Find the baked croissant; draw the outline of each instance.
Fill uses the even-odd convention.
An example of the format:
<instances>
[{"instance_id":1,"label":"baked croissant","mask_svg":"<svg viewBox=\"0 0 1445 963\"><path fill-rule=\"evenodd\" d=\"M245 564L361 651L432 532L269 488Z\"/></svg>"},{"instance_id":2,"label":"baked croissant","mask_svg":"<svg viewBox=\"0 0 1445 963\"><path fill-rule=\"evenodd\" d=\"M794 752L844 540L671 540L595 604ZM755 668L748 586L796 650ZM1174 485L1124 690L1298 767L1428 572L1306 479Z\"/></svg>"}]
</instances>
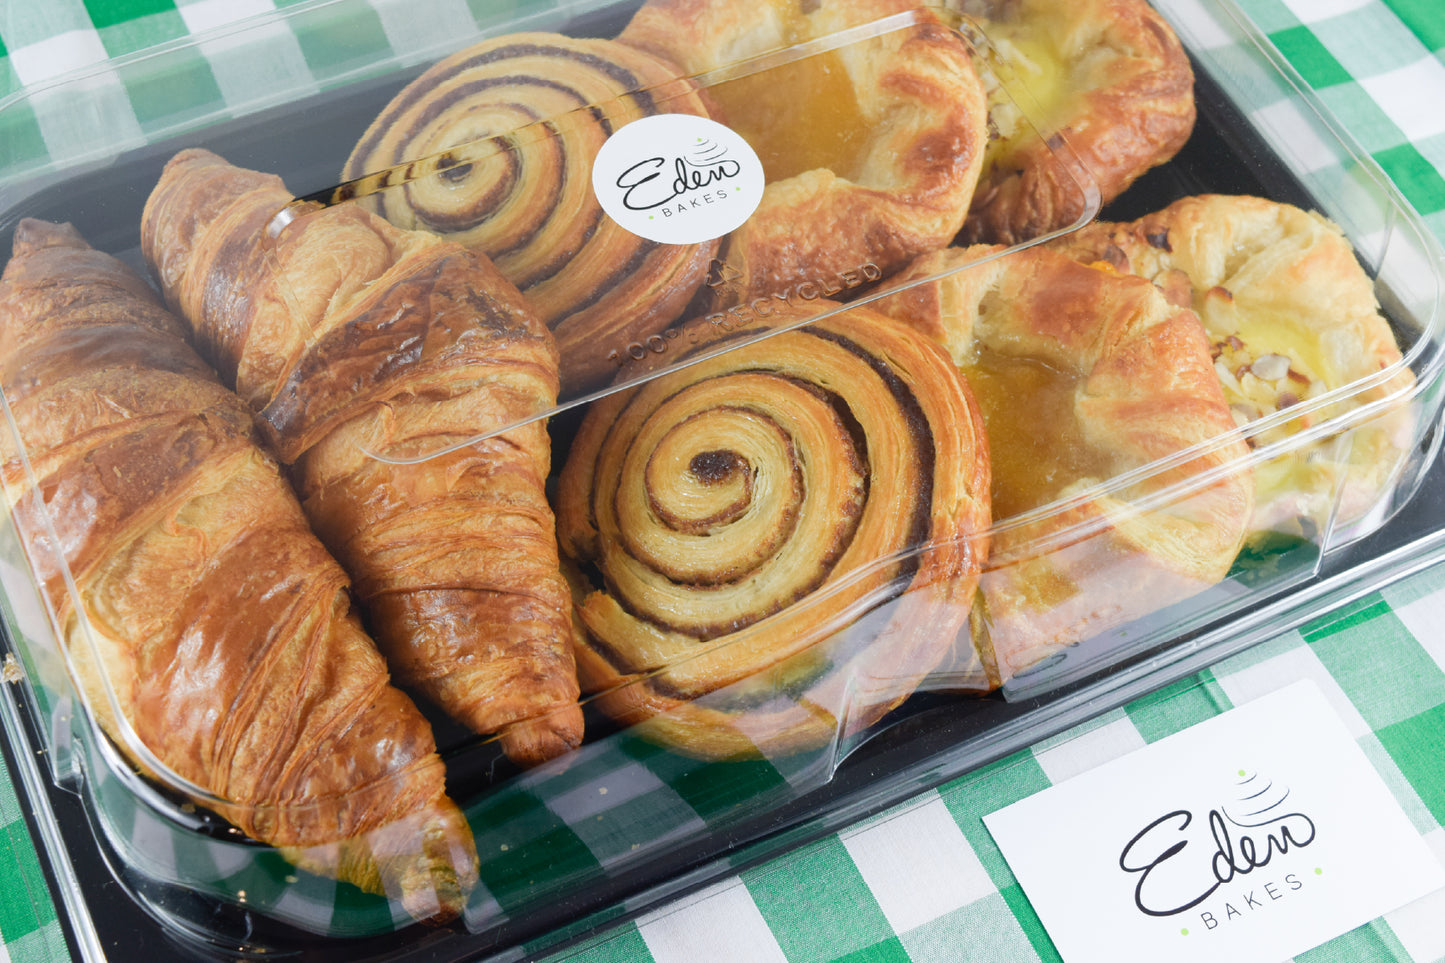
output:
<instances>
[{"instance_id":1,"label":"baked croissant","mask_svg":"<svg viewBox=\"0 0 1445 963\"><path fill-rule=\"evenodd\" d=\"M761 330L745 326L728 336L708 321L683 326L677 340L693 362L634 389L612 394L591 406L564 463L557 494L559 535L565 554L579 566L579 673L605 712L680 751L703 758L773 757L826 744L864 729L902 702L940 663L951 665L953 688L984 691L996 684L988 652L956 652L988 545L988 453L974 401L947 357L925 338L867 309L856 309L704 358L701 354ZM795 322L809 315L803 308L777 307Z\"/></svg>"},{"instance_id":2,"label":"baked croissant","mask_svg":"<svg viewBox=\"0 0 1445 963\"><path fill-rule=\"evenodd\" d=\"M563 389L570 393L601 386L616 370L607 355L660 332L677 319L705 277L717 241L664 245L633 234L605 215L592 189L592 167L601 146L613 131L632 121L661 114L709 115L699 92L671 64L642 51L609 40L530 32L499 36L468 47L435 64L395 96L370 125L347 159L342 175L349 180L435 156L450 157L495 137L496 152L366 197L362 202L400 227L434 232L482 251L518 287L558 338Z\"/></svg>"},{"instance_id":3,"label":"baked croissant","mask_svg":"<svg viewBox=\"0 0 1445 963\"><path fill-rule=\"evenodd\" d=\"M117 259L92 249L72 227L24 219L15 232L14 255L0 280L0 380L19 436L0 435L5 492L29 556L51 605L84 700L100 726L137 766L174 785L187 781L197 802L211 806L249 836L282 848L300 865L398 898L418 918L455 917L478 874L468 822L447 796L430 726L403 692L391 686L383 661L350 608L346 576L311 532L275 462L257 446L250 413L184 341L184 326L164 309L145 282Z\"/></svg>"},{"instance_id":4,"label":"baked croissant","mask_svg":"<svg viewBox=\"0 0 1445 963\"><path fill-rule=\"evenodd\" d=\"M558 566L553 517L542 487L550 469L549 438L540 420L457 448L479 433L547 412L557 391L556 350L549 332L483 256L421 232L406 232L350 204L304 214L270 238L267 225L291 198L279 178L234 167L212 153L191 149L172 158L144 208L142 248L168 299L195 328L198 343L256 412L262 432L292 472L311 525L351 575L378 643L397 676L477 732L498 732L509 757L528 765L577 746L583 728L571 644L570 599Z\"/></svg>"}]
</instances>

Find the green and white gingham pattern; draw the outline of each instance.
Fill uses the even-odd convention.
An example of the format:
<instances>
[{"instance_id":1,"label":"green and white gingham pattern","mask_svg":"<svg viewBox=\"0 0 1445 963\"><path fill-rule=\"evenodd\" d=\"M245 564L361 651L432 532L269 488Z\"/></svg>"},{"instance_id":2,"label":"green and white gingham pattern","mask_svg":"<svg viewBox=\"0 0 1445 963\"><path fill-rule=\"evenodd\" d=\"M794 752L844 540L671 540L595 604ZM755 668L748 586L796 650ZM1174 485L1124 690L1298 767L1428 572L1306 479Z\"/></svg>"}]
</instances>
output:
<instances>
[{"instance_id":1,"label":"green and white gingham pattern","mask_svg":"<svg viewBox=\"0 0 1445 963\"><path fill-rule=\"evenodd\" d=\"M1357 0L1247 0L1246 12L1362 147L1390 177L1438 236L1445 236L1445 110L1441 109L1441 92L1445 90L1445 10L1437 0L1389 0L1388 5Z\"/></svg>"},{"instance_id":2,"label":"green and white gingham pattern","mask_svg":"<svg viewBox=\"0 0 1445 963\"><path fill-rule=\"evenodd\" d=\"M1445 566L1437 566L1148 697L895 807L877 816L590 938L564 958L581 961L958 961L1051 961L1059 958L982 823L983 815L1072 775L1303 677L1320 683L1429 845L1445 856ZM218 110L235 113L258 109L295 90L318 89L357 78L380 53L418 63L459 36L528 11L566 7L546 0L454 0L435 4L442 16L422 23L399 0L371 0L375 15L338 30L324 3L304 0L307 15L279 22L287 0L0 0L0 105L24 86L38 89L78 69L111 94L93 115L79 116L36 96L0 130L0 158L9 167L86 160L87 145L105 139L134 144L179 131ZM1240 6L1444 241L1445 227L1445 10L1437 0L1240 0ZM727 780L637 743L618 739L584 753L562 780L531 792L525 780L489 804L480 841L487 892L473 907L506 911L544 867L559 885L627 862L637 840L722 825L738 800L788 793L789 774L762 764ZM67 960L63 937L9 773L0 772L0 963ZM1444 891L1296 958L1304 962L1380 960L1434 963L1445 959ZM1263 127L1302 131L1292 156L1317 189L1328 190L1352 177L1339 157L1290 117L1300 105L1272 79L1241 73ZM135 823L118 834L144 840L158 875L172 868L234 888L219 850L209 877L152 827ZM185 48L186 76L150 77L144 69L110 70L107 58L133 58L159 44ZM1202 22L1193 41L1228 58L1231 36L1210 24L1195 0L1160 0L1180 22ZM228 42L226 26L244 22L268 32L264 57ZM329 883L296 893L305 913L329 913ZM512 835L548 843L523 849L506 844Z\"/></svg>"},{"instance_id":3,"label":"green and white gingham pattern","mask_svg":"<svg viewBox=\"0 0 1445 963\"><path fill-rule=\"evenodd\" d=\"M17 793L9 771L0 765L0 895L0 962L65 961L69 956L43 872L20 809Z\"/></svg>"},{"instance_id":4,"label":"green and white gingham pattern","mask_svg":"<svg viewBox=\"0 0 1445 963\"><path fill-rule=\"evenodd\" d=\"M953 963L960 961L1052 961L1060 959L982 821L987 813L1301 678L1317 682L1432 850L1445 862L1445 639L1445 569L1436 568L1317 620L1179 683L893 808L880 816L715 885L681 904L667 906L565 955L571 963L638 961L706 963L737 960ZM1444 889L1296 958L1297 963L1339 963L1363 961L1437 961L1445 958L1445 897Z\"/></svg>"}]
</instances>

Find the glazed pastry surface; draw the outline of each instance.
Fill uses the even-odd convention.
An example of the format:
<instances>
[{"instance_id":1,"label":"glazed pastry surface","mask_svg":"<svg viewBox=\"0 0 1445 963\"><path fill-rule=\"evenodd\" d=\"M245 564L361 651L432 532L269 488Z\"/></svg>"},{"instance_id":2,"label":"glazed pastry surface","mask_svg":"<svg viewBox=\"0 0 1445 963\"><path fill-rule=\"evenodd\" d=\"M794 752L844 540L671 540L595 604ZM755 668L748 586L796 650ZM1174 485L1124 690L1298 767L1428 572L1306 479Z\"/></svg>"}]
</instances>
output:
<instances>
[{"instance_id":1,"label":"glazed pastry surface","mask_svg":"<svg viewBox=\"0 0 1445 963\"><path fill-rule=\"evenodd\" d=\"M826 282L863 269L888 275L917 255L949 243L964 222L983 161L987 121L984 91L967 44L933 15L901 0L846 0L817 4L786 0L751 0L739 3L700 3L689 0L650 0L637 11L618 39L677 62L689 75L714 70L705 93L717 104L717 118L737 130L758 151L769 183L760 206L747 223L727 236L718 254L720 265L697 304L700 313L784 292L804 282ZM798 46L784 63L775 63L779 50L811 41L822 43L820 51ZM746 69L732 69L752 57Z\"/></svg>"},{"instance_id":2,"label":"glazed pastry surface","mask_svg":"<svg viewBox=\"0 0 1445 963\"><path fill-rule=\"evenodd\" d=\"M289 465L311 525L350 573L372 629L396 676L477 732L498 733L509 756L528 764L563 753L581 739L567 589L558 568L553 517L543 489L550 467L550 440L540 420L464 445L480 433L550 410L557 392L556 350L551 336L516 291L482 255L425 233L403 231L352 204L305 213L270 239L271 218L291 199L280 178L234 167L212 153L193 149L174 156L145 206L142 247L168 298L193 325L199 342L252 407L269 442Z\"/></svg>"},{"instance_id":3,"label":"glazed pastry surface","mask_svg":"<svg viewBox=\"0 0 1445 963\"><path fill-rule=\"evenodd\" d=\"M566 393L598 387L612 376L607 352L661 331L679 316L703 280L717 243L662 245L625 231L604 214L591 189L591 169L599 149L612 132L635 120L665 113L709 116L704 101L674 65L635 48L608 40L522 32L484 41L440 61L400 92L378 115L353 150L341 174L348 180L461 147L493 139L494 148L471 161L364 198L365 204L400 227L433 232L483 252L517 286L556 335L561 355L561 379Z\"/></svg>"},{"instance_id":4,"label":"glazed pastry surface","mask_svg":"<svg viewBox=\"0 0 1445 963\"><path fill-rule=\"evenodd\" d=\"M952 248L920 259L901 278L921 283L876 303L879 311L904 321L943 344L974 390L987 427L993 472L994 531L973 626L975 639L988 638L1004 680L1097 633L1188 597L1224 578L1241 546L1253 507L1253 484L1240 440L1216 379L1202 326L1190 310L1171 305L1150 283L1086 266L1045 248L1029 248L990 259L1001 247ZM1145 478L1127 487L1110 480L1147 465ZM1170 492L1157 508L1142 507Z\"/></svg>"},{"instance_id":5,"label":"glazed pastry surface","mask_svg":"<svg viewBox=\"0 0 1445 963\"><path fill-rule=\"evenodd\" d=\"M163 308L146 283L117 259L92 249L71 226L25 220L17 227L14 254L0 280L0 378L33 476L5 432L0 447L8 502L61 630L77 681L97 722L134 764L174 787L177 776L200 789L195 801L212 807L248 835L284 849L298 865L398 898L418 918L455 917L478 874L467 820L447 796L430 726L405 695L390 685L385 665L350 606L347 577L312 534L275 461L256 444L250 411L185 342L183 324Z\"/></svg>"},{"instance_id":6,"label":"glazed pastry surface","mask_svg":"<svg viewBox=\"0 0 1445 963\"><path fill-rule=\"evenodd\" d=\"M710 759L783 754L819 746L867 727L905 699L928 672L948 665L957 688L991 689L993 668L961 638L987 543L988 460L977 409L948 358L928 340L867 310L855 310L731 349L597 402L588 412L564 466L558 493L559 534L564 553L577 565L578 614L586 630L579 649L579 672L606 712L680 751Z\"/></svg>"},{"instance_id":7,"label":"glazed pastry surface","mask_svg":"<svg viewBox=\"0 0 1445 963\"><path fill-rule=\"evenodd\" d=\"M1339 227L1314 213L1258 197L1205 195L1185 198L1130 224L1100 222L1056 243L1059 250L1079 260L1097 261L1153 281L1173 302L1196 310L1208 333L1216 372L1237 424L1251 427L1250 444L1256 447L1303 437L1321 422L1360 407L1386 405L1382 415L1344 439L1331 437L1303 446L1287 457L1265 461L1257 471L1259 491L1255 530L1310 534L1330 521L1344 527L1367 516L1388 490L1413 435L1414 415L1406 401L1415 383L1376 300L1374 286ZM1351 385L1348 400L1322 407L1316 399Z\"/></svg>"},{"instance_id":8,"label":"glazed pastry surface","mask_svg":"<svg viewBox=\"0 0 1445 963\"><path fill-rule=\"evenodd\" d=\"M1110 203L1146 171L1171 159L1192 134L1196 114L1192 68L1184 49L1166 21L1143 0L965 0L964 11L974 16L989 42L989 57L1004 85L989 91L990 120L995 134L988 147L981 178L961 240L968 243L1017 244L1072 225L1089 209L1089 195L1096 192L1099 205Z\"/></svg>"}]
</instances>

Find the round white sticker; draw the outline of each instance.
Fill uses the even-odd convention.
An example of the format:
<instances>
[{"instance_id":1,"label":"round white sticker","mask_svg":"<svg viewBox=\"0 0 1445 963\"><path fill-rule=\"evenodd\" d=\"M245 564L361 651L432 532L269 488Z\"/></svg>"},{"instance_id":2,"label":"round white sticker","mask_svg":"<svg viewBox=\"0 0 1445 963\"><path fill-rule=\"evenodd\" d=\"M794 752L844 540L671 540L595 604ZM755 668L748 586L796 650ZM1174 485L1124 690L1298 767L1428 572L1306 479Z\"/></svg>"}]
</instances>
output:
<instances>
[{"instance_id":1,"label":"round white sticker","mask_svg":"<svg viewBox=\"0 0 1445 963\"><path fill-rule=\"evenodd\" d=\"M669 244L697 244L720 237L745 223L760 203L765 182L762 165L752 147L734 131L710 119L689 114L660 114L636 120L616 130L601 147L592 170L593 189L604 210L622 227L649 240Z\"/></svg>"}]
</instances>

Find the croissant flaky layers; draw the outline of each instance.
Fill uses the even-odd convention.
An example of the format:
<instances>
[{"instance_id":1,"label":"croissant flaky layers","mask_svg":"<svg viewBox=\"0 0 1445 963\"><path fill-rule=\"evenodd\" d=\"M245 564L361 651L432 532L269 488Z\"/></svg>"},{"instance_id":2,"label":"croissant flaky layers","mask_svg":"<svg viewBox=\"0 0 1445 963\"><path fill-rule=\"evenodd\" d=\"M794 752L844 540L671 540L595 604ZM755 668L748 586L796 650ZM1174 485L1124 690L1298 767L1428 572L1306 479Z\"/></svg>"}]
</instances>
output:
<instances>
[{"instance_id":1,"label":"croissant flaky layers","mask_svg":"<svg viewBox=\"0 0 1445 963\"><path fill-rule=\"evenodd\" d=\"M857 309L681 366L634 390L612 394L590 407L562 470L556 502L563 552L578 565L579 617L587 629L578 654L579 672L605 711L685 753L710 758L773 756L819 747L864 729L902 702L928 673L945 664L980 691L993 686L990 654L973 652L964 629L988 543L988 447L973 398L948 357L928 339L867 309ZM685 327L682 338L714 349L712 324Z\"/></svg>"},{"instance_id":2,"label":"croissant flaky layers","mask_svg":"<svg viewBox=\"0 0 1445 963\"><path fill-rule=\"evenodd\" d=\"M558 359L552 335L484 256L422 232L403 231L352 204L304 213L271 237L271 220L292 197L276 176L237 168L204 150L186 150L172 158L144 208L142 248L168 299L194 327L198 344L257 414L262 432L291 471L309 522L352 577L374 635L398 678L478 732L497 732L509 757L530 765L578 745L583 728L571 644L570 598L559 570L553 518L543 487L551 462L545 425L538 420L467 445L478 434L545 413L556 403Z\"/></svg>"},{"instance_id":3,"label":"croissant flaky layers","mask_svg":"<svg viewBox=\"0 0 1445 963\"><path fill-rule=\"evenodd\" d=\"M99 724L143 770L164 767L201 790L197 796L250 836L283 848L301 866L398 898L418 918L455 917L478 874L467 820L445 794L443 770L429 725L406 695L391 686L385 665L351 609L345 574L313 535L274 460L257 445L249 410L187 345L182 324L165 310L142 279L116 259L92 249L73 228L26 219L16 230L13 256L0 280L0 378L19 436L0 435L5 494L56 617L80 687Z\"/></svg>"}]
</instances>

